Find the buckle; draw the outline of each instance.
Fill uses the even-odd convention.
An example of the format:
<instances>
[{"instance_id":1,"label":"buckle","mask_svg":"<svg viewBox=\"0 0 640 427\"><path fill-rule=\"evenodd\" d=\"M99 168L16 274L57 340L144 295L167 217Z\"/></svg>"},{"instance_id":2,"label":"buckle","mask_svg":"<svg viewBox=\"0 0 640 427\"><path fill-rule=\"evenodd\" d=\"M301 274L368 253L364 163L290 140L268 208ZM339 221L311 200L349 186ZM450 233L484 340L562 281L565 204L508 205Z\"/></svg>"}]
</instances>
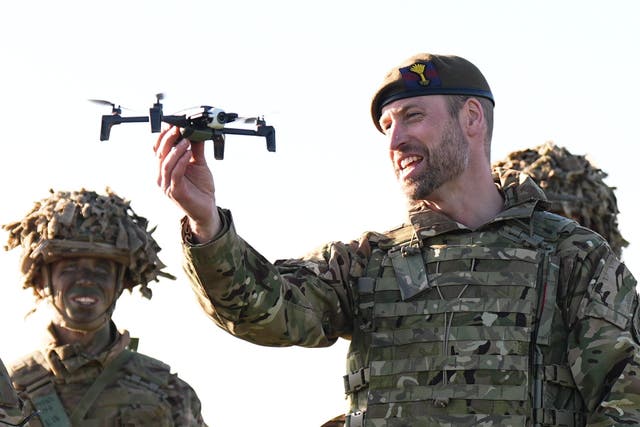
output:
<instances>
[{"instance_id":1,"label":"buckle","mask_svg":"<svg viewBox=\"0 0 640 427\"><path fill-rule=\"evenodd\" d=\"M362 411L357 411L346 415L346 419L345 417L346 422L345 426L348 427L364 427L364 412Z\"/></svg>"}]
</instances>

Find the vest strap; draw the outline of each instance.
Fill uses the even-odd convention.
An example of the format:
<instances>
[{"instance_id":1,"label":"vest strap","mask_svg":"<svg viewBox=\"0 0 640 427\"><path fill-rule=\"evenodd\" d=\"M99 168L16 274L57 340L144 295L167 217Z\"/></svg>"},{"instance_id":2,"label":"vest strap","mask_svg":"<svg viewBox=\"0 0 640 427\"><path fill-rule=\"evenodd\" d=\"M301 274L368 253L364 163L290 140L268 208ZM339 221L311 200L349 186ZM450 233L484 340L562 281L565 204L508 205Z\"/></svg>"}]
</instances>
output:
<instances>
[{"instance_id":1,"label":"vest strap","mask_svg":"<svg viewBox=\"0 0 640 427\"><path fill-rule=\"evenodd\" d=\"M547 382L555 383L562 386L577 389L573 375L567 367L559 365L544 365L543 375L544 379Z\"/></svg>"},{"instance_id":2,"label":"vest strap","mask_svg":"<svg viewBox=\"0 0 640 427\"><path fill-rule=\"evenodd\" d=\"M120 368L132 357L134 353L125 349L110 363L106 367L93 383L87 391L73 411L70 418L74 426L75 425L82 425L82 421L88 411L98 396L108 384L112 382Z\"/></svg>"},{"instance_id":3,"label":"vest strap","mask_svg":"<svg viewBox=\"0 0 640 427\"><path fill-rule=\"evenodd\" d=\"M38 364L38 370L32 374L30 384L26 385L21 384L24 388L25 393L31 397L31 402L35 410L29 417L37 414L40 423L45 427L71 427L71 423L55 389L54 385L47 371Z\"/></svg>"}]
</instances>

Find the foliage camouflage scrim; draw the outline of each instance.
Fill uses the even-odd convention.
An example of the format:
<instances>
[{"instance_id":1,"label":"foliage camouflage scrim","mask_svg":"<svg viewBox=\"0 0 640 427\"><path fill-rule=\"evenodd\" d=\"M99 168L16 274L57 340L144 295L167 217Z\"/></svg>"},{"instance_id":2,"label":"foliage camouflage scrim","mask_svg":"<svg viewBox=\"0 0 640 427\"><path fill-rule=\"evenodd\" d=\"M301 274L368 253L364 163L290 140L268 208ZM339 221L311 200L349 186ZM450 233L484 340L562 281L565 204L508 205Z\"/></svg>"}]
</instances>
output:
<instances>
[{"instance_id":1,"label":"foliage camouflage scrim","mask_svg":"<svg viewBox=\"0 0 640 427\"><path fill-rule=\"evenodd\" d=\"M619 213L614 187L608 186L604 181L608 174L596 167L586 156L573 154L566 148L557 146L552 141L536 147L512 152L505 159L495 162L492 166L505 169L518 170L528 174L543 189L550 203L549 210L577 221L582 225L597 232L607 240L618 257L620 257L622 249L629 245L619 231L617 217Z\"/></svg>"},{"instance_id":2,"label":"foliage camouflage scrim","mask_svg":"<svg viewBox=\"0 0 640 427\"><path fill-rule=\"evenodd\" d=\"M132 209L129 202L107 188L105 195L83 189L71 192L50 190L50 197L37 201L22 220L2 226L10 234L4 250L10 250L22 246L21 268L24 288L35 287L34 280L38 279L43 262L50 262L57 257L93 254L114 258L126 266L124 289L130 290L139 284L141 295L151 299L152 293L147 284L151 281L158 281L158 277L175 278L162 270L166 267L158 258L159 246L152 236L154 229L147 230L148 223L147 219L136 214Z\"/></svg>"},{"instance_id":3,"label":"foliage camouflage scrim","mask_svg":"<svg viewBox=\"0 0 640 427\"><path fill-rule=\"evenodd\" d=\"M184 225L186 268L202 307L219 326L238 337L261 345L318 347L332 345L340 337L351 339L346 379L350 412L365 411L365 426L399 426L464 425L470 421L488 425L530 425L534 420L550 425L638 425L640 421L640 385L637 368L640 363L637 282L600 236L570 220L539 209L546 204L544 195L531 179L511 170L496 179L506 199L503 213L474 231L426 207L410 212L410 224L386 233L368 232L350 243L330 242L302 258L269 262L236 234L230 212L222 209L225 225L215 241L201 245L189 245L188 228ZM406 257L391 254L401 249Z\"/></svg>"}]
</instances>

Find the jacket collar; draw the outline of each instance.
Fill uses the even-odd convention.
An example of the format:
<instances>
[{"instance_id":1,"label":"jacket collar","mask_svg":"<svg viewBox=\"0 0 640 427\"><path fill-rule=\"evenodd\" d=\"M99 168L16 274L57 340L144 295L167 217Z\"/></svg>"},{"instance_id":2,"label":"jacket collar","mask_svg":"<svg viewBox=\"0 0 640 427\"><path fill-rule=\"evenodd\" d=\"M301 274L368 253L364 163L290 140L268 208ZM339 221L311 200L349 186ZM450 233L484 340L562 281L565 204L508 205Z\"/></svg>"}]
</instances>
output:
<instances>
[{"instance_id":1,"label":"jacket collar","mask_svg":"<svg viewBox=\"0 0 640 427\"><path fill-rule=\"evenodd\" d=\"M47 342L42 350L42 353L49 366L50 371L58 378L68 379L76 374L80 374L81 370L86 367L90 367L101 370L128 346L131 340L129 332L125 330L119 332L112 321L111 328L114 334L111 344L102 352L96 355L91 355L84 352L82 347L76 344L72 344L60 345L54 331L52 323L47 329Z\"/></svg>"},{"instance_id":2,"label":"jacket collar","mask_svg":"<svg viewBox=\"0 0 640 427\"><path fill-rule=\"evenodd\" d=\"M503 210L499 214L486 224L479 228L483 228L488 225L514 218L530 218L535 211L547 207L547 199L543 192L528 175L512 170L496 169L493 174L495 184L503 196L504 202ZM409 212L409 219L418 237L428 238L456 230L470 230L465 225L453 220L444 214L430 209L424 203L420 202L411 206Z\"/></svg>"}]
</instances>

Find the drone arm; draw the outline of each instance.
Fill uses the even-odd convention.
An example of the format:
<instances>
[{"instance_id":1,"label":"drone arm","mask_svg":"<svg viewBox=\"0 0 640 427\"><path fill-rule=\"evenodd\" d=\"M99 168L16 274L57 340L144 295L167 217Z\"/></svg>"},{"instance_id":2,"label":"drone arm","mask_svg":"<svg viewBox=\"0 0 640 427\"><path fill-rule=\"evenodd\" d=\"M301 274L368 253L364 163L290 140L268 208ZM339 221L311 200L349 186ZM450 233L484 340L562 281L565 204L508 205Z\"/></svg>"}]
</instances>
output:
<instances>
[{"instance_id":1,"label":"drone arm","mask_svg":"<svg viewBox=\"0 0 640 427\"><path fill-rule=\"evenodd\" d=\"M146 116L130 117L123 117L119 115L103 115L102 118L100 138L101 141L105 141L109 139L111 127L122 123L135 122L148 122L150 118Z\"/></svg>"},{"instance_id":2,"label":"drone arm","mask_svg":"<svg viewBox=\"0 0 640 427\"><path fill-rule=\"evenodd\" d=\"M225 126L225 128L217 130L219 133L230 134L241 135L256 136L260 136L256 130L247 129L227 128Z\"/></svg>"}]
</instances>

